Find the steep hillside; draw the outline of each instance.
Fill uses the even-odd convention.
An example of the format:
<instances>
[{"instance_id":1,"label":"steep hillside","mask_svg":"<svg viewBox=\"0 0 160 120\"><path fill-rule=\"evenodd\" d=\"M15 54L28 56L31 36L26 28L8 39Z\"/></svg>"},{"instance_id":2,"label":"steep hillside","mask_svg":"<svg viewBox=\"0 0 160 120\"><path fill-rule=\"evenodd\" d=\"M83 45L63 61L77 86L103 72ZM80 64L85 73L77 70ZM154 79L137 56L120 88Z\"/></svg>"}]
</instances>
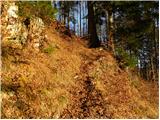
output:
<instances>
[{"instance_id":1,"label":"steep hillside","mask_svg":"<svg viewBox=\"0 0 160 120\"><path fill-rule=\"evenodd\" d=\"M3 11L1 15L2 25L2 65L1 96L2 100L1 111L1 118L78 118L158 118L158 87L157 83L150 83L152 82L142 80L133 73L128 70L122 70L119 66L119 64L110 52L101 48L97 48L91 49L87 48L87 41L76 36L63 25L53 20L49 20L51 25L46 25L41 18L34 16L28 18L18 15L18 6L13 2L3 2Z\"/></svg>"},{"instance_id":2,"label":"steep hillside","mask_svg":"<svg viewBox=\"0 0 160 120\"><path fill-rule=\"evenodd\" d=\"M120 69L114 57L108 52L100 48L94 49L90 49L85 46L83 40L73 35L70 36L61 31L57 31L55 28L56 24L54 22L53 25L45 28L45 41L40 51L38 52L28 46L22 49L10 47L2 43L2 89L1 93L2 101L2 118L158 118L158 86L155 84L141 80L135 75Z\"/></svg>"}]
</instances>

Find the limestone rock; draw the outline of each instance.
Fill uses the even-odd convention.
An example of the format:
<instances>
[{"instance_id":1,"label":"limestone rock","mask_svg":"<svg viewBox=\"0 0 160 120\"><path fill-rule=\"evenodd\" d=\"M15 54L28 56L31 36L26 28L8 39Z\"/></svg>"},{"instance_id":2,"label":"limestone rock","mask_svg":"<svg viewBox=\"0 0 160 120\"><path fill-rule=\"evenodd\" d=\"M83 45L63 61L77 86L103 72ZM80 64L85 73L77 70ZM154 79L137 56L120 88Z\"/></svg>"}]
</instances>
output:
<instances>
[{"instance_id":1,"label":"limestone rock","mask_svg":"<svg viewBox=\"0 0 160 120\"><path fill-rule=\"evenodd\" d=\"M18 16L18 6L14 3L16 2L8 2L6 1L2 3L3 5L2 9L3 9L1 18L2 22L2 42L14 42L18 44L20 44L25 43L25 42L27 39L28 32L25 26L20 20Z\"/></svg>"},{"instance_id":2,"label":"limestone rock","mask_svg":"<svg viewBox=\"0 0 160 120\"><path fill-rule=\"evenodd\" d=\"M36 17L32 17L30 21L29 30L29 34L31 41L31 46L37 50L39 50L40 45L41 47L42 42L45 38L44 31L44 24L41 18Z\"/></svg>"},{"instance_id":3,"label":"limestone rock","mask_svg":"<svg viewBox=\"0 0 160 120\"><path fill-rule=\"evenodd\" d=\"M35 17L32 16L32 17L28 19L28 18L23 18L23 19L18 16L18 7L15 3L15 2L8 1L4 1L3 3L2 1L2 7L1 22L2 40L2 44L7 42L8 43L13 43L17 45L17 44L21 46L25 45L26 43L34 49L39 51L39 47L41 46L43 39L45 39L44 30L44 24L41 18ZM27 24L29 25L26 25L24 21L26 19L27 19L29 20Z\"/></svg>"}]
</instances>

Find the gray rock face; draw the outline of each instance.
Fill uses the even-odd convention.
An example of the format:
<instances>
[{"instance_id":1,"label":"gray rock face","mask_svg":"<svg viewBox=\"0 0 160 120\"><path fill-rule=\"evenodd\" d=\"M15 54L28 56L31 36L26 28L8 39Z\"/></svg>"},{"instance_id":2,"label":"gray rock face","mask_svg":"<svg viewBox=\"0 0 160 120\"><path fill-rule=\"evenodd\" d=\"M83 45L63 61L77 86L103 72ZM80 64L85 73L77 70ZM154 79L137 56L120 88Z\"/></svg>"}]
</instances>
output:
<instances>
[{"instance_id":1,"label":"gray rock face","mask_svg":"<svg viewBox=\"0 0 160 120\"><path fill-rule=\"evenodd\" d=\"M18 6L14 3L16 2L10 2L4 1L2 4L1 24L2 38L2 43L9 42L20 45L21 46L27 43L31 45L30 46L36 50L39 50L39 48L41 45L42 41L44 38L43 32L44 30L44 24L41 18L35 17L30 18L29 20L29 24L27 26L24 22L18 15Z\"/></svg>"},{"instance_id":2,"label":"gray rock face","mask_svg":"<svg viewBox=\"0 0 160 120\"><path fill-rule=\"evenodd\" d=\"M40 47L42 42L45 38L45 35L43 34L44 32L44 24L41 18L36 17L32 17L30 20L29 30L29 34L31 41L32 47L36 49L37 50L39 50L39 46Z\"/></svg>"},{"instance_id":3,"label":"gray rock face","mask_svg":"<svg viewBox=\"0 0 160 120\"><path fill-rule=\"evenodd\" d=\"M2 5L3 3L3 8L2 15L1 20L2 18L2 41L5 42L9 42L7 41L18 43L25 43L26 39L27 41L28 32L26 28L22 22L20 20L18 16L18 6L13 2L3 2Z\"/></svg>"}]
</instances>

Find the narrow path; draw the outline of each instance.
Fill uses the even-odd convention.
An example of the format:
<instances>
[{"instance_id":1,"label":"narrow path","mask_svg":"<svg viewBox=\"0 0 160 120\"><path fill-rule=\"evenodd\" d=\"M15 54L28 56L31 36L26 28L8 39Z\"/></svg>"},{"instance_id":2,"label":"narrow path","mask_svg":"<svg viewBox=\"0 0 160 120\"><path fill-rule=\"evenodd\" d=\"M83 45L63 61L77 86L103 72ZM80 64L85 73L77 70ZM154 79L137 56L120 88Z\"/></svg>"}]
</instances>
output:
<instances>
[{"instance_id":1,"label":"narrow path","mask_svg":"<svg viewBox=\"0 0 160 120\"><path fill-rule=\"evenodd\" d=\"M69 105L67 109L65 109L61 116L61 118L79 118L81 119L88 118L92 119L90 118L109 118L111 117L106 115L107 111L105 107L106 107L106 105L102 95L100 91L96 89L93 80L93 78L89 76L88 71L90 66L94 67L93 64L93 60L84 60L81 65L80 70L80 72L78 76L80 76L80 78L76 81L79 86L78 88L73 88L71 92L71 93L73 96L73 103L70 105Z\"/></svg>"}]
</instances>

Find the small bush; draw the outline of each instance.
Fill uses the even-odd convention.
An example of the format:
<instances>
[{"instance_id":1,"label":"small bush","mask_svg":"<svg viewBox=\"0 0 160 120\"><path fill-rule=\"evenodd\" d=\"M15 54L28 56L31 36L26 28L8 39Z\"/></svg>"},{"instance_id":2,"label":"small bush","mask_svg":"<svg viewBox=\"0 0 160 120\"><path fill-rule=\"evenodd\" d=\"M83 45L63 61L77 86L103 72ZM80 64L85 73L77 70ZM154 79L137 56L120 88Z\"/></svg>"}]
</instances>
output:
<instances>
[{"instance_id":1,"label":"small bush","mask_svg":"<svg viewBox=\"0 0 160 120\"><path fill-rule=\"evenodd\" d=\"M47 46L49 47L43 49L43 52L46 53L50 54L53 53L53 50L54 52L56 48L57 50L57 46L51 45Z\"/></svg>"},{"instance_id":2,"label":"small bush","mask_svg":"<svg viewBox=\"0 0 160 120\"><path fill-rule=\"evenodd\" d=\"M116 48L117 56L116 56L119 60L118 61L120 65L124 68L128 67L131 68L135 68L137 64L137 59L134 55L130 56L129 53L127 53L124 49L120 48L118 48L117 50Z\"/></svg>"},{"instance_id":3,"label":"small bush","mask_svg":"<svg viewBox=\"0 0 160 120\"><path fill-rule=\"evenodd\" d=\"M52 1L20 1L18 2L17 3L17 4L19 8L19 13L17 13L21 16L29 18L33 16L36 16L42 18L44 20L46 20L46 18L51 18L51 19L55 18L55 14L57 11L57 9L52 7L51 2Z\"/></svg>"}]
</instances>

